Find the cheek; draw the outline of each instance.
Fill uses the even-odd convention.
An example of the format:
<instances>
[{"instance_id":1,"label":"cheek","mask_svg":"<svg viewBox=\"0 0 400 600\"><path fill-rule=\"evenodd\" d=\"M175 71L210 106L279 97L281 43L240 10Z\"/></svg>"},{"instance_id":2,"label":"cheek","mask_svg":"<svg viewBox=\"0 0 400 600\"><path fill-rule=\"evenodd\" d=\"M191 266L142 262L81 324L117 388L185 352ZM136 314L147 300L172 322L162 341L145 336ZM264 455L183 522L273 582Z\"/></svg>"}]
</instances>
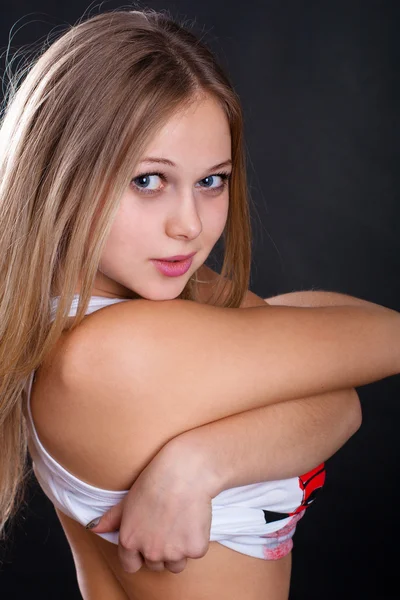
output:
<instances>
[{"instance_id":1,"label":"cheek","mask_svg":"<svg viewBox=\"0 0 400 600\"><path fill-rule=\"evenodd\" d=\"M224 198L219 202L214 205L212 210L207 214L207 229L211 234L215 238L219 238L222 234L224 230L226 223L228 215L229 205L229 200Z\"/></svg>"},{"instance_id":2,"label":"cheek","mask_svg":"<svg viewBox=\"0 0 400 600\"><path fill-rule=\"evenodd\" d=\"M134 245L136 240L135 232L131 231L128 220L127 220L120 211L117 215L113 223L102 252L100 264L100 269L111 269L118 265L122 265L128 257L132 257L135 253Z\"/></svg>"},{"instance_id":3,"label":"cheek","mask_svg":"<svg viewBox=\"0 0 400 600\"><path fill-rule=\"evenodd\" d=\"M116 237L118 236L127 243L131 242L137 246L143 245L145 241L151 239L155 232L159 230L162 218L156 205L152 206L151 204L141 206L138 202L133 199L128 197L121 204L121 209L119 212L115 223L116 227Z\"/></svg>"},{"instance_id":4,"label":"cheek","mask_svg":"<svg viewBox=\"0 0 400 600\"><path fill-rule=\"evenodd\" d=\"M150 218L141 211L136 210L131 204L122 203L114 221L105 245L103 251L100 263L100 268L107 270L119 270L126 267L133 268L138 261L153 256L154 250L155 228L156 224L155 219Z\"/></svg>"},{"instance_id":5,"label":"cheek","mask_svg":"<svg viewBox=\"0 0 400 600\"><path fill-rule=\"evenodd\" d=\"M143 227L144 223L139 212L135 211L132 202L128 202L129 198L124 198L123 196L119 209L113 222L107 242L107 246L115 248L116 250L135 245L136 240L140 239L143 235L144 229Z\"/></svg>"}]
</instances>

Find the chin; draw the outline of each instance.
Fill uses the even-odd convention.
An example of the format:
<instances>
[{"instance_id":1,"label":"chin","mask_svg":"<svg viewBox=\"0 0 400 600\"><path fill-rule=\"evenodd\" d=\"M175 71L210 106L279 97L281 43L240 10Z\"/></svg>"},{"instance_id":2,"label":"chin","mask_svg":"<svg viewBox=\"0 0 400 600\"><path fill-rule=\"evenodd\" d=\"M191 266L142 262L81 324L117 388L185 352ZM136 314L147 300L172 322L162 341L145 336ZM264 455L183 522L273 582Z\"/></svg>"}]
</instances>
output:
<instances>
[{"instance_id":1,"label":"chin","mask_svg":"<svg viewBox=\"0 0 400 600\"><path fill-rule=\"evenodd\" d=\"M147 292L146 291L140 292L136 292L144 299L155 301L163 301L175 299L181 294L183 290L176 292L172 293L165 290L161 290L158 292L151 291Z\"/></svg>"}]
</instances>

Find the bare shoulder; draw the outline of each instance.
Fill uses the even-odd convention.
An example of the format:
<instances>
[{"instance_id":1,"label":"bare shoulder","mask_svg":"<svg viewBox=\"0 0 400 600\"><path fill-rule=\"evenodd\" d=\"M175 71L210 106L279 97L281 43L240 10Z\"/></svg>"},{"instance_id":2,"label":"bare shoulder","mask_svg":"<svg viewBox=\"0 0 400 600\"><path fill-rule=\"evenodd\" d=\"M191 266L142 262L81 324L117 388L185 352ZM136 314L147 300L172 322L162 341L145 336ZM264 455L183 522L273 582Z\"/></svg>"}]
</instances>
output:
<instances>
[{"instance_id":1,"label":"bare shoulder","mask_svg":"<svg viewBox=\"0 0 400 600\"><path fill-rule=\"evenodd\" d=\"M260 309L228 309L176 299L163 302L137 300L110 305L87 316L79 326L67 336L57 353L57 372L51 382L39 379L38 394L34 418L40 435L50 453L67 469L90 484L109 489L128 489L135 477L168 441L188 430L246 409L242 399L254 395L254 386L247 374L252 357L245 350L252 333L242 320L247 312ZM253 335L257 332L254 324Z\"/></svg>"},{"instance_id":2,"label":"bare shoulder","mask_svg":"<svg viewBox=\"0 0 400 600\"><path fill-rule=\"evenodd\" d=\"M65 354L63 373L68 386L82 392L87 398L95 395L98 405L101 397L108 403L111 394L123 403L129 403L129 411L139 410L141 419L150 418L155 410L167 417L171 433L177 434L185 430L225 416L243 410L240 401L236 410L233 395L231 408L226 408L227 398L234 386L257 366L251 363L257 352L257 320L250 315L262 307L242 309L225 308L179 299L158 302L139 300L115 304L92 314L70 335L69 352ZM249 382L243 391L252 386ZM250 343L255 349L247 349ZM132 406L132 394L136 400Z\"/></svg>"},{"instance_id":3,"label":"bare shoulder","mask_svg":"<svg viewBox=\"0 0 400 600\"><path fill-rule=\"evenodd\" d=\"M198 339L199 345L203 337L206 350L207 343L213 343L215 337L212 333L215 327L216 321L223 327L223 320L228 327L237 319L237 309L227 309L213 306L207 303L212 293L212 287L221 276L204 265L199 270L202 283L200 287L200 303L174 299L169 301L158 302L142 299L119 303L104 308L89 315L71 335L68 346L72 349L68 354L72 359L64 364L71 367L71 374L78 375L82 369L88 369L92 358L96 363L99 358L97 352L101 353L102 359L106 361L106 354L116 357L115 351L118 350L119 364L123 347L129 354L130 367L134 358L149 357L150 346L155 340L163 339L163 349L169 335L174 334L170 329L175 328L174 340L181 333L184 337L192 332L190 338L191 342L196 331L202 330L206 335ZM239 308L269 307L268 302L248 289ZM140 348L141 352L133 352L135 348Z\"/></svg>"},{"instance_id":4,"label":"bare shoulder","mask_svg":"<svg viewBox=\"0 0 400 600\"><path fill-rule=\"evenodd\" d=\"M149 359L149 351L155 352L158 345L164 352L170 338L173 343L181 336L185 337L190 331L194 332L194 328L203 328L212 325L217 313L226 313L227 309L185 300L178 299L162 301L139 300L117 303L106 307L91 314L70 334L68 359L65 363L66 372L71 367L70 375L80 374L80 365L87 369L93 361L93 367L100 360L111 365L118 355L117 363L121 367L126 356L132 369L134 362L138 365L143 365L143 360Z\"/></svg>"},{"instance_id":5,"label":"bare shoulder","mask_svg":"<svg viewBox=\"0 0 400 600\"><path fill-rule=\"evenodd\" d=\"M162 362L179 361L184 353L189 360L193 358L195 349L198 356L207 350L207 346L220 336L229 333L229 328L243 311L236 309L227 309L185 300L178 299L163 301L152 301L141 299L132 301L114 304L91 314L70 334L64 367L65 376L71 381L83 375L87 380L90 372L101 378L106 375L120 377L136 372L138 377L148 372L152 365L154 369Z\"/></svg>"},{"instance_id":6,"label":"bare shoulder","mask_svg":"<svg viewBox=\"0 0 400 600\"><path fill-rule=\"evenodd\" d=\"M164 442L187 430L274 400L274 386L281 385L282 370L279 366L280 355L274 346L274 339L280 340L283 335L278 313L284 309L267 305L245 308L225 308L179 299L160 302L141 300L115 304L90 315L71 337L69 357L64 364L65 384L82 411L82 398L108 413L111 399L118 404L120 414L131 423L140 422L142 427L162 431L159 440ZM264 335L260 335L260 324L268 333L270 340L266 345ZM271 370L270 389L266 390L266 370ZM269 313L271 318L259 320L260 311Z\"/></svg>"},{"instance_id":7,"label":"bare shoulder","mask_svg":"<svg viewBox=\"0 0 400 600\"><path fill-rule=\"evenodd\" d=\"M53 358L52 367L46 371L52 376L39 378L34 405L34 418L40 436L48 450L65 468L90 484L109 489L128 489L134 479L165 443L183 432L224 416L227 406L220 411L216 401L227 375L219 373L221 366L206 346L210 341L219 356L218 343L229 335L231 319L223 318L244 312L238 309L224 309L182 300L159 302L136 300L111 305L88 315L78 327L67 335ZM231 391L228 384L224 395L229 396ZM210 390L210 384L215 384L215 390Z\"/></svg>"}]
</instances>

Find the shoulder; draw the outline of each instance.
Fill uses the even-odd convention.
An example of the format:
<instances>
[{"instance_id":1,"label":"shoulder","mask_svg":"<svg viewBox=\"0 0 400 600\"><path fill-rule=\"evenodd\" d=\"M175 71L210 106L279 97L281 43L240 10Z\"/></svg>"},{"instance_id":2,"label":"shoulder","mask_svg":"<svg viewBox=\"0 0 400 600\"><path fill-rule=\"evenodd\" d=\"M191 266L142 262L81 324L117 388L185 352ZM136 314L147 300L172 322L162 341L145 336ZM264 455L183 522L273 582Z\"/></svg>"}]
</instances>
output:
<instances>
[{"instance_id":1,"label":"shoulder","mask_svg":"<svg viewBox=\"0 0 400 600\"><path fill-rule=\"evenodd\" d=\"M72 473L90 484L109 489L126 489L131 486L132 480L167 441L185 430L187 413L177 411L176 416L170 415L171 399L166 392L162 393L163 386L169 387L166 378L162 382L156 375L153 365L157 355L157 347L162 350L162 359L165 364L168 354L168 337L162 332L163 324L173 330L178 328L178 311L189 315L184 321L190 324L192 303L178 300L162 302L136 300L110 305L87 316L77 328L65 334L43 370L38 382L33 405L35 423L39 434L50 454Z\"/></svg>"},{"instance_id":2,"label":"shoulder","mask_svg":"<svg viewBox=\"0 0 400 600\"><path fill-rule=\"evenodd\" d=\"M124 357L128 357L131 368L135 362L135 359L146 358L150 349L159 346L158 342L162 339L166 341L168 334L174 333L175 337L181 333L186 332L207 309L216 309L201 304L185 300L178 299L163 301L153 301L140 299L110 305L87 316L81 324L69 334L68 350L65 354L65 373L70 367L70 374L79 374L81 365L87 369L96 362L100 361L105 368L115 362L121 367L124 363Z\"/></svg>"},{"instance_id":3,"label":"shoulder","mask_svg":"<svg viewBox=\"0 0 400 600\"><path fill-rule=\"evenodd\" d=\"M199 338L204 331L202 315L206 313L233 310L211 307L184 300L158 302L136 300L112 305L88 315L78 327L70 333L58 353L60 370L57 385L44 391L53 393L49 404L43 394L41 414L36 413L39 430L53 456L75 475L94 485L110 489L127 489L131 485L133 473L137 475L160 449L168 441L187 430L212 420L211 410L198 401L195 391L188 393L193 387L193 380L199 386L208 352L201 352ZM192 406L197 403L198 411Z\"/></svg>"},{"instance_id":4,"label":"shoulder","mask_svg":"<svg viewBox=\"0 0 400 600\"><path fill-rule=\"evenodd\" d=\"M163 301L154 301L141 299L113 304L91 314L69 335L68 350L65 354L64 371L70 382L77 380L80 385L85 384L96 387L103 378L110 380L124 378L128 383L133 377L137 390L142 379L149 390L149 376L151 372L165 375L165 362L175 360L180 363L189 361L192 371L201 372L201 355L205 356L208 350L221 344L229 335L233 341L237 322L245 317L246 311L217 307L209 304L179 299ZM248 290L240 308L268 307L267 303L260 297ZM201 274L211 281L220 276L208 268ZM193 352L194 344L196 348L196 361ZM238 333L243 330L240 326Z\"/></svg>"},{"instance_id":5,"label":"shoulder","mask_svg":"<svg viewBox=\"0 0 400 600\"><path fill-rule=\"evenodd\" d=\"M230 370L242 357L242 348L247 347L257 331L257 324L250 314L255 308L246 310L218 307L186 300L175 299L157 302L142 300L115 304L90 315L71 335L68 349L63 358L63 379L72 402L81 405L82 398L107 411L111 399L118 403L120 413L147 423L157 413L168 419L171 426L170 431L176 435L190 427L195 427L225 414L210 400L224 392L228 398L235 381ZM255 349L247 353L241 362L243 378L248 366L253 369L251 355L257 353ZM211 404L199 401L207 393Z\"/></svg>"},{"instance_id":6,"label":"shoulder","mask_svg":"<svg viewBox=\"0 0 400 600\"><path fill-rule=\"evenodd\" d=\"M259 365L265 353L265 343L261 355L258 340L259 327L255 307L244 310L217 307L176 299L163 302L138 300L111 305L87 316L79 326L71 332L59 350L62 368L55 387L44 389L41 415L44 437L54 455L67 469L90 483L111 489L126 489L133 472L138 473L164 444L181 433L210 422L255 406L255 398L265 396L265 378ZM271 368L271 375L278 377L276 370Z\"/></svg>"},{"instance_id":7,"label":"shoulder","mask_svg":"<svg viewBox=\"0 0 400 600\"><path fill-rule=\"evenodd\" d=\"M113 396L119 398L120 407L125 406L127 411L135 411L138 405L131 402L133 392L137 400L146 398L155 410L167 397L166 386L171 390L184 385L184 381L189 385L190 377L177 378L176 364L192 372L192 377L200 378L208 358L207 348L214 345L223 331L225 339L234 313L243 313L237 309L225 309L180 299L155 302L141 299L112 305L91 314L71 333L64 353L62 374L65 385L70 391L71 396L92 398L99 405L101 397L106 405Z\"/></svg>"}]
</instances>

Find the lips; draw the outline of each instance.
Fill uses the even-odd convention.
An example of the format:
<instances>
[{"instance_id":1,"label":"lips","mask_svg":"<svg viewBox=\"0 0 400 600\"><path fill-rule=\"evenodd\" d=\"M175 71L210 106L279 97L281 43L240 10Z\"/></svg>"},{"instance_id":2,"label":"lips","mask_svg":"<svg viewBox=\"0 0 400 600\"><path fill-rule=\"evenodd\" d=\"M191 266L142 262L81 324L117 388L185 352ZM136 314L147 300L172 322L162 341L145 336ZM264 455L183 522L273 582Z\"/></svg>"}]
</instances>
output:
<instances>
[{"instance_id":1,"label":"lips","mask_svg":"<svg viewBox=\"0 0 400 600\"><path fill-rule=\"evenodd\" d=\"M196 251L192 253L187 255L177 255L164 258L157 258L152 260L155 260L170 262L175 262L187 260L196 254Z\"/></svg>"},{"instance_id":2,"label":"lips","mask_svg":"<svg viewBox=\"0 0 400 600\"><path fill-rule=\"evenodd\" d=\"M151 261L155 266L160 273L166 276L171 277L177 277L185 274L190 268L194 258L190 257L185 260L182 260L174 262L171 260L166 260L152 259Z\"/></svg>"}]
</instances>

